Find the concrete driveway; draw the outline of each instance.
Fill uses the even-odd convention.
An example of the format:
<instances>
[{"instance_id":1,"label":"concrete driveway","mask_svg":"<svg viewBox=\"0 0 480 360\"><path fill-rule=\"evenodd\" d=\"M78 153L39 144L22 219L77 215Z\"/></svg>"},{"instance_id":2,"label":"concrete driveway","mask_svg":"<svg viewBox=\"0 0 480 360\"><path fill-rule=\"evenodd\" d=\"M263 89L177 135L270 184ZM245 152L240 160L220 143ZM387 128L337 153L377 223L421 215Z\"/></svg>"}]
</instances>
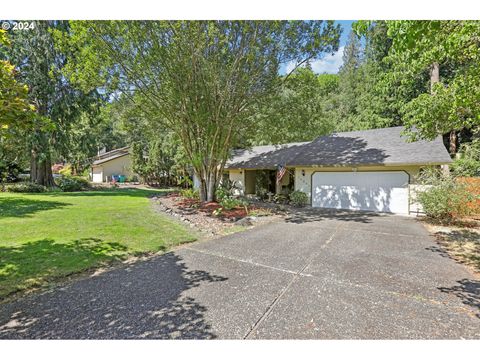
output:
<instances>
[{"instance_id":1,"label":"concrete driveway","mask_svg":"<svg viewBox=\"0 0 480 360\"><path fill-rule=\"evenodd\" d=\"M175 251L152 259L75 282L41 294L35 294L11 303L0 305L0 338L166 338L211 339L216 338L243 339L381 339L480 338L480 282L472 273L446 256L436 245L421 224L410 218L364 213L305 210L281 222L269 224L244 232L179 248Z\"/></svg>"}]
</instances>

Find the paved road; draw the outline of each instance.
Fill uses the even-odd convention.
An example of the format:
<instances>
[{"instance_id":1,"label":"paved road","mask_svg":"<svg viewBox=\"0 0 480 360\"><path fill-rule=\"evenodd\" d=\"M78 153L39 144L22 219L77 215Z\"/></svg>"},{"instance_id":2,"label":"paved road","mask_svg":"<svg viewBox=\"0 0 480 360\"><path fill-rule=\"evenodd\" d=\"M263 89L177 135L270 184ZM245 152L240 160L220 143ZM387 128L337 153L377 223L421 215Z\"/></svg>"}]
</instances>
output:
<instances>
[{"instance_id":1,"label":"paved road","mask_svg":"<svg viewBox=\"0 0 480 360\"><path fill-rule=\"evenodd\" d=\"M480 338L480 282L462 266L449 259L434 243L421 224L410 218L347 212L323 212L310 210L293 216L286 220L222 238L193 244L156 258L75 282L42 294L35 294L11 303L0 305L0 338L181 338L210 339L214 338L321 339L381 339Z\"/></svg>"}]
</instances>

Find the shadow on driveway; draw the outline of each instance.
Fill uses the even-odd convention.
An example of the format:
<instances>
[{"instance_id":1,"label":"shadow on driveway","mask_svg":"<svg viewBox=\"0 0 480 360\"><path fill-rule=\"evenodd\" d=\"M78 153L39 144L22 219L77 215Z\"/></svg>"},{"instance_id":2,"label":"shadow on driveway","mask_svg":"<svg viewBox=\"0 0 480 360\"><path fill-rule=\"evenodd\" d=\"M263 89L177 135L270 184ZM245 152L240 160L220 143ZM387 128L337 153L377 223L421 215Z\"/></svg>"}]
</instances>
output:
<instances>
[{"instance_id":1,"label":"shadow on driveway","mask_svg":"<svg viewBox=\"0 0 480 360\"><path fill-rule=\"evenodd\" d=\"M197 287L201 284L229 280L225 277L213 275L205 271L187 269L180 256L170 253L150 260L79 281L54 291L34 296L15 302L2 305L0 316L0 338L45 338L82 339L93 338L100 339L115 338L130 339L134 338L189 339L212 339L216 337L211 328L204 318L207 309L193 298L182 294L188 289Z\"/></svg>"},{"instance_id":2,"label":"shadow on driveway","mask_svg":"<svg viewBox=\"0 0 480 360\"><path fill-rule=\"evenodd\" d=\"M461 300L463 304L470 306L476 311L476 316L480 319L480 281L468 279L463 279L456 282L459 284L451 287L441 287L437 288L442 292L452 294L456 296Z\"/></svg>"},{"instance_id":3,"label":"shadow on driveway","mask_svg":"<svg viewBox=\"0 0 480 360\"><path fill-rule=\"evenodd\" d=\"M299 224L303 223L314 222L325 220L333 220L350 222L371 223L375 217L376 218L388 216L390 214L386 214L363 211L341 210L335 209L317 208L308 207L304 208L292 208L290 213L285 220L288 223L295 223Z\"/></svg>"}]
</instances>

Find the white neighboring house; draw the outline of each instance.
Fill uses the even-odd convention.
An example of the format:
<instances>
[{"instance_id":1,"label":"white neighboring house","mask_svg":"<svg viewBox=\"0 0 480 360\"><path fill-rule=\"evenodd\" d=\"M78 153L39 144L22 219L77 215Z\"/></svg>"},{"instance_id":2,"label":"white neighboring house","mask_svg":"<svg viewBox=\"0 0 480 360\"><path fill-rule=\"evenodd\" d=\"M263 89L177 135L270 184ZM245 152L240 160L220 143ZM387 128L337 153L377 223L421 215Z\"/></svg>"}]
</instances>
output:
<instances>
[{"instance_id":1,"label":"white neighboring house","mask_svg":"<svg viewBox=\"0 0 480 360\"><path fill-rule=\"evenodd\" d=\"M91 180L95 183L103 183L112 181L112 176L117 175L122 175L126 177L134 176L134 174L131 169L131 157L128 147L124 147L103 153L98 155L95 161L93 162L91 172Z\"/></svg>"},{"instance_id":2,"label":"white neighboring house","mask_svg":"<svg viewBox=\"0 0 480 360\"><path fill-rule=\"evenodd\" d=\"M267 190L273 193L283 193L298 189L307 194L311 206L314 207L385 212L407 215L420 213L421 209L415 201L416 179L422 167L447 165L452 161L445 147L441 135L432 141L423 141L409 142L402 134L404 127L388 128L338 133L320 137L310 142L294 143L279 145L256 146L250 149L235 150L225 169L229 177L239 188L238 195L248 195L257 193L257 176L267 179ZM285 167L287 171L279 183L275 182L279 166Z\"/></svg>"}]
</instances>

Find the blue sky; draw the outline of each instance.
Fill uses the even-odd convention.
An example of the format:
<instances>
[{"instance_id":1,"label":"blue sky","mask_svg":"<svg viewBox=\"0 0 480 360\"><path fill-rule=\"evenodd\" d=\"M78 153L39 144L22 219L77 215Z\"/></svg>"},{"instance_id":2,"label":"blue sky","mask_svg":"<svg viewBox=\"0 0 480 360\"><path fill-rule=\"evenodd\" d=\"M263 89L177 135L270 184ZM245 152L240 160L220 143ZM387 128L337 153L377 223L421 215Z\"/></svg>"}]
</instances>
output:
<instances>
[{"instance_id":1,"label":"blue sky","mask_svg":"<svg viewBox=\"0 0 480 360\"><path fill-rule=\"evenodd\" d=\"M351 29L351 26L354 20L340 20L342 21L335 21L342 26L342 32L340 40L339 49L335 54L331 55L326 55L324 58L312 61L311 64L313 71L317 73L337 73L342 63L343 50L348 38L349 33ZM296 64L290 63L281 66L280 70L280 74L284 74L292 69Z\"/></svg>"}]
</instances>

